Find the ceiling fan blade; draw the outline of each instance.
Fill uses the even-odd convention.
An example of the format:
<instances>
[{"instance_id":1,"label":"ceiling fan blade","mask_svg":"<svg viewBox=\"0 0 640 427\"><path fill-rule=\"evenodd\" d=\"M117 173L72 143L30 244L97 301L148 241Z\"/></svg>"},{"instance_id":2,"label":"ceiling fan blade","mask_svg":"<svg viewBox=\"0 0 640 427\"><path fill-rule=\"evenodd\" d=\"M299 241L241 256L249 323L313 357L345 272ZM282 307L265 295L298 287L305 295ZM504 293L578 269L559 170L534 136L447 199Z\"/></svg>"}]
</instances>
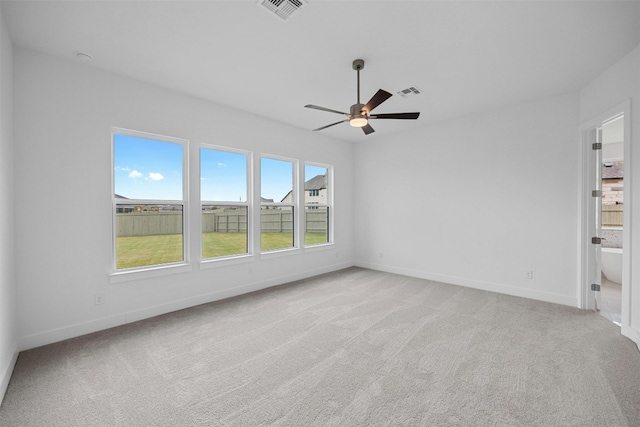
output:
<instances>
[{"instance_id":1,"label":"ceiling fan blade","mask_svg":"<svg viewBox=\"0 0 640 427\"><path fill-rule=\"evenodd\" d=\"M363 132L367 135L376 131L367 123L366 125L362 127Z\"/></svg>"},{"instance_id":2,"label":"ceiling fan blade","mask_svg":"<svg viewBox=\"0 0 640 427\"><path fill-rule=\"evenodd\" d=\"M386 91L379 89L376 93L363 108L366 112L368 114L375 108L392 96L392 94Z\"/></svg>"},{"instance_id":3,"label":"ceiling fan blade","mask_svg":"<svg viewBox=\"0 0 640 427\"><path fill-rule=\"evenodd\" d=\"M324 111L331 112L335 113L349 116L349 114L347 113L331 109L310 104L304 106L307 108L310 108L319 110Z\"/></svg>"},{"instance_id":4,"label":"ceiling fan blade","mask_svg":"<svg viewBox=\"0 0 640 427\"><path fill-rule=\"evenodd\" d=\"M398 113L378 114L370 115L369 118L376 119L395 119L414 120L418 118L420 114L419 112L413 112L411 113Z\"/></svg>"},{"instance_id":5,"label":"ceiling fan blade","mask_svg":"<svg viewBox=\"0 0 640 427\"><path fill-rule=\"evenodd\" d=\"M349 120L350 119L345 119L322 127L315 129L312 131L317 131L322 130L327 128L341 123L348 122Z\"/></svg>"}]
</instances>

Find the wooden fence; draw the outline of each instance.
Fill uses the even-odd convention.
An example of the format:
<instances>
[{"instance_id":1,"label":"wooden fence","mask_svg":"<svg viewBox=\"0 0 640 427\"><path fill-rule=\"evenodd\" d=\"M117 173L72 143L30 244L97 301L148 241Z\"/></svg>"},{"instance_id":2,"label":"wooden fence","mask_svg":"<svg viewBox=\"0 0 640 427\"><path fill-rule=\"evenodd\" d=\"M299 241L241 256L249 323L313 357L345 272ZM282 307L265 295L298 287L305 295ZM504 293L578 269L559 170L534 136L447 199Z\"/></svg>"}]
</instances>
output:
<instances>
[{"instance_id":1,"label":"wooden fence","mask_svg":"<svg viewBox=\"0 0 640 427\"><path fill-rule=\"evenodd\" d=\"M265 209L261 211L261 232L293 232L293 210L291 209L286 210L274 209Z\"/></svg>"},{"instance_id":2,"label":"wooden fence","mask_svg":"<svg viewBox=\"0 0 640 427\"><path fill-rule=\"evenodd\" d=\"M623 204L602 204L602 226L623 226Z\"/></svg>"},{"instance_id":3,"label":"wooden fence","mask_svg":"<svg viewBox=\"0 0 640 427\"><path fill-rule=\"evenodd\" d=\"M204 211L202 217L202 229L204 233L215 232L246 232L247 228L247 217L246 210L242 209L243 210L217 211Z\"/></svg>"},{"instance_id":4,"label":"wooden fence","mask_svg":"<svg viewBox=\"0 0 640 427\"><path fill-rule=\"evenodd\" d=\"M116 214L117 237L133 236L152 235L181 234L183 225L182 217L182 212L171 211L155 212L150 212L120 213Z\"/></svg>"},{"instance_id":5,"label":"wooden fence","mask_svg":"<svg viewBox=\"0 0 640 427\"><path fill-rule=\"evenodd\" d=\"M132 236L176 234L182 233L182 212L169 211L149 212L121 213L116 214L117 237ZM221 210L202 212L202 229L204 233L215 232L247 232L247 213L245 209L223 211ZM293 228L293 210L265 209L261 211L261 231L266 232L291 232ZM305 223L307 232L327 232L328 225L327 216L327 208L305 210L306 218Z\"/></svg>"}]
</instances>

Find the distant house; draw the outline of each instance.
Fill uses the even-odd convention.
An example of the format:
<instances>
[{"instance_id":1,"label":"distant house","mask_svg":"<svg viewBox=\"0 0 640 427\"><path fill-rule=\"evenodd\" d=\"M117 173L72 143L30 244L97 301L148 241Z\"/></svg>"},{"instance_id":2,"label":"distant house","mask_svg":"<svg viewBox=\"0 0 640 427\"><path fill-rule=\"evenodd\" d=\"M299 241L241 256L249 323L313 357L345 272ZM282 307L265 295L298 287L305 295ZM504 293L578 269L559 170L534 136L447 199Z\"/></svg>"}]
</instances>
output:
<instances>
[{"instance_id":1,"label":"distant house","mask_svg":"<svg viewBox=\"0 0 640 427\"><path fill-rule=\"evenodd\" d=\"M116 212L119 213L130 213L134 211L134 206L130 204L125 204L120 201L123 200L128 200L128 198L120 195L118 194L114 194L114 198L118 199L116 207Z\"/></svg>"},{"instance_id":2,"label":"distant house","mask_svg":"<svg viewBox=\"0 0 640 427\"><path fill-rule=\"evenodd\" d=\"M268 199L261 196L261 203L266 204L268 204L261 209L276 209L276 207L272 205L269 205L274 203L274 200L272 199Z\"/></svg>"},{"instance_id":3,"label":"distant house","mask_svg":"<svg viewBox=\"0 0 640 427\"><path fill-rule=\"evenodd\" d=\"M129 198L122 196L118 194L114 194L114 198L118 199L117 204L116 213L151 212L168 211L177 210L181 210L181 208L177 209L176 206L168 205L161 206L157 205L139 205L127 204L123 201L129 200Z\"/></svg>"},{"instance_id":4,"label":"distant house","mask_svg":"<svg viewBox=\"0 0 640 427\"><path fill-rule=\"evenodd\" d=\"M305 182L304 195L304 204L327 204L327 190L326 175L318 175L313 178ZM292 203L292 196L291 191L280 201L283 203Z\"/></svg>"},{"instance_id":5,"label":"distant house","mask_svg":"<svg viewBox=\"0 0 640 427\"><path fill-rule=\"evenodd\" d=\"M616 205L623 204L624 196L623 198L624 183L623 185L624 178L623 173L624 165L624 161L620 160L621 161L604 161L602 169L602 186L603 194L602 201L603 205Z\"/></svg>"}]
</instances>

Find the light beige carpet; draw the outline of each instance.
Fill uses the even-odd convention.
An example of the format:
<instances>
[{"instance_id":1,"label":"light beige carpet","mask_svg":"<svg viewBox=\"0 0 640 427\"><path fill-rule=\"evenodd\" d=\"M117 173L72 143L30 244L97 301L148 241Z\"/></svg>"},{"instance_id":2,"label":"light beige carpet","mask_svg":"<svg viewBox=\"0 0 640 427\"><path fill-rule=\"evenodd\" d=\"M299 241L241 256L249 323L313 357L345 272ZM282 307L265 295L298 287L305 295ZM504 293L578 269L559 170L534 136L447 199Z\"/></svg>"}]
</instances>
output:
<instances>
[{"instance_id":1,"label":"light beige carpet","mask_svg":"<svg viewBox=\"0 0 640 427\"><path fill-rule=\"evenodd\" d=\"M0 425L7 426L385 426L640 426L640 356L635 345L621 335L618 327L593 312L357 268L352 268L229 300L204 305L21 353L0 412Z\"/></svg>"}]
</instances>

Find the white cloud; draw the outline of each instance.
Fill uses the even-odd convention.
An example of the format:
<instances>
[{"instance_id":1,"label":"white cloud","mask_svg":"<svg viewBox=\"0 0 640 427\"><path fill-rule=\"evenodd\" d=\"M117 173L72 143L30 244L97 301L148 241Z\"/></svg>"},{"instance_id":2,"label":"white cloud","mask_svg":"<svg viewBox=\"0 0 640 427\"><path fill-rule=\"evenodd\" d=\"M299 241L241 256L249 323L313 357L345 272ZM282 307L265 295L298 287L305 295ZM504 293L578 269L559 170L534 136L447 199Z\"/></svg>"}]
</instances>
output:
<instances>
[{"instance_id":1,"label":"white cloud","mask_svg":"<svg viewBox=\"0 0 640 427\"><path fill-rule=\"evenodd\" d=\"M218 167L225 167L226 169L227 165L225 163L219 162L217 164Z\"/></svg>"},{"instance_id":2,"label":"white cloud","mask_svg":"<svg viewBox=\"0 0 640 427\"><path fill-rule=\"evenodd\" d=\"M115 170L118 171L131 172L131 169L127 167L123 167L117 166L116 165Z\"/></svg>"},{"instance_id":3,"label":"white cloud","mask_svg":"<svg viewBox=\"0 0 640 427\"><path fill-rule=\"evenodd\" d=\"M133 179L140 178L143 176L142 173L141 173L136 170L134 170L130 172L128 176Z\"/></svg>"},{"instance_id":4,"label":"white cloud","mask_svg":"<svg viewBox=\"0 0 640 427\"><path fill-rule=\"evenodd\" d=\"M159 173L149 172L147 178L148 180L155 181L159 181L164 179L164 177L163 175Z\"/></svg>"}]
</instances>

